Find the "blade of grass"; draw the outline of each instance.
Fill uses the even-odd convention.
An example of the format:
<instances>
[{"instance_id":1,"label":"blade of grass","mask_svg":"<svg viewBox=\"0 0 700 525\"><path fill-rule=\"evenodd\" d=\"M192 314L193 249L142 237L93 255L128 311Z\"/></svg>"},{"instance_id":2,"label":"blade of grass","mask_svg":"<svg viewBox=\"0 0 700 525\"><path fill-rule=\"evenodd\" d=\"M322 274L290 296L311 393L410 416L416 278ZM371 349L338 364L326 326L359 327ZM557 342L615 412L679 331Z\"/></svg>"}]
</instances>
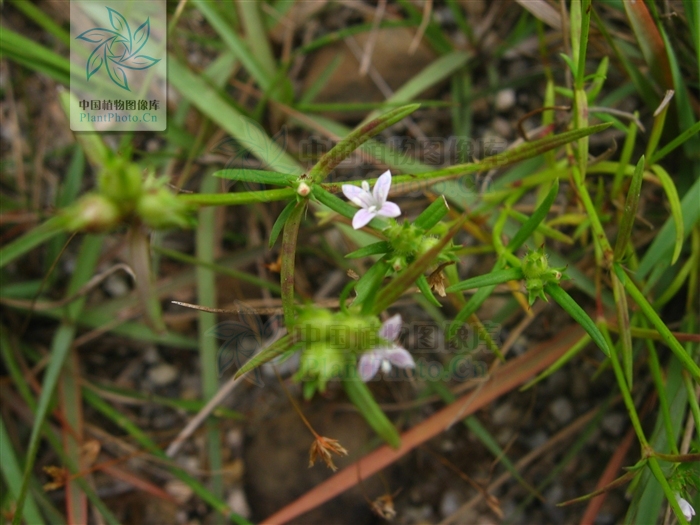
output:
<instances>
[{"instance_id":1,"label":"blade of grass","mask_svg":"<svg viewBox=\"0 0 700 525\"><path fill-rule=\"evenodd\" d=\"M85 467L81 461L83 438L83 418L82 401L80 393L80 379L78 357L75 348L71 348L64 364L58 383L60 404L63 416L62 422L63 426L62 433L64 448L65 452L81 472ZM76 480L70 479L65 483L67 520L70 523L88 523L88 516L87 499Z\"/></svg>"},{"instance_id":2,"label":"blade of grass","mask_svg":"<svg viewBox=\"0 0 700 525\"><path fill-rule=\"evenodd\" d=\"M63 230L64 221L62 217L53 217L28 232L17 239L4 246L0 251L0 269L28 252L37 246L60 234Z\"/></svg>"},{"instance_id":3,"label":"blade of grass","mask_svg":"<svg viewBox=\"0 0 700 525\"><path fill-rule=\"evenodd\" d=\"M151 438L129 419L103 400L95 392L84 388L83 393L86 402L130 435L138 444L155 457L166 462L170 465L170 460ZM168 470L176 477L182 481L188 486L201 498L214 509L234 523L241 525L252 525L249 521L231 511L227 504L212 494L207 488L181 468L174 466L169 466Z\"/></svg>"},{"instance_id":4,"label":"blade of grass","mask_svg":"<svg viewBox=\"0 0 700 525\"><path fill-rule=\"evenodd\" d=\"M213 397L219 389L219 373L217 365L218 348L216 339L206 334L216 325L216 314L202 311L198 311L198 334L202 388L202 399L206 401ZM222 436L216 420L209 420L206 425L208 464L212 474L210 480L212 494L220 500L224 498L222 445ZM208 264L213 264L216 238L216 210L212 208L200 209L198 216L198 224L195 238L197 259ZM213 308L217 308L216 275L211 269L199 265L196 269L197 293L198 305ZM204 193L216 191L218 184L217 178L204 176L200 190Z\"/></svg>"},{"instance_id":5,"label":"blade of grass","mask_svg":"<svg viewBox=\"0 0 700 525\"><path fill-rule=\"evenodd\" d=\"M17 508L13 521L13 525L19 525L21 521L28 485L40 443L41 428L48 414L49 405L52 401L60 373L71 346L76 331L75 322L82 310L86 298L81 298L67 306L65 320L58 329L53 339L51 350L51 359L46 370L42 384L42 389L35 415L35 425L29 438L21 487L17 501ZM74 272L67 290L67 295L72 295L92 277L101 250L103 239L99 236L88 235L83 241Z\"/></svg>"},{"instance_id":6,"label":"blade of grass","mask_svg":"<svg viewBox=\"0 0 700 525\"><path fill-rule=\"evenodd\" d=\"M362 144L385 129L398 122L418 109L419 104L410 104L392 110L369 122L358 127L334 146L331 150L326 153L311 170L308 175L314 182L322 182L338 164L352 153Z\"/></svg>"},{"instance_id":7,"label":"blade of grass","mask_svg":"<svg viewBox=\"0 0 700 525\"><path fill-rule=\"evenodd\" d=\"M16 499L20 491L22 483L22 470L14 450L2 417L0 414L0 442L2 445L0 448L0 468L12 498ZM24 510L24 516L27 523L41 525L45 523L41 514L31 494L27 494Z\"/></svg>"},{"instance_id":8,"label":"blade of grass","mask_svg":"<svg viewBox=\"0 0 700 525\"><path fill-rule=\"evenodd\" d=\"M700 369L674 336L659 316L643 294L637 288L619 264L615 263L613 266L614 271L627 292L639 307L647 319L656 329L662 337L664 341L683 365L688 372L695 380L700 382Z\"/></svg>"},{"instance_id":9,"label":"blade of grass","mask_svg":"<svg viewBox=\"0 0 700 525\"><path fill-rule=\"evenodd\" d=\"M677 235L675 232L675 218L669 218L658 232L654 239L642 258L636 272L636 278L640 280L646 278L650 271L659 264L663 264L676 244ZM700 200L700 178L697 178L691 187L683 197L680 208L683 222L683 230L687 236L694 226L700 218L700 208L697 204ZM646 283L650 286L654 283Z\"/></svg>"},{"instance_id":10,"label":"blade of grass","mask_svg":"<svg viewBox=\"0 0 700 525\"><path fill-rule=\"evenodd\" d=\"M250 152L272 169L281 173L302 174L302 169L298 163L273 140L259 132L257 125L242 115L203 79L180 63L178 59L173 56L168 60L168 74L170 82L180 93L204 114L239 141L243 143ZM198 2L200 8L213 5L209 2Z\"/></svg>"}]
</instances>

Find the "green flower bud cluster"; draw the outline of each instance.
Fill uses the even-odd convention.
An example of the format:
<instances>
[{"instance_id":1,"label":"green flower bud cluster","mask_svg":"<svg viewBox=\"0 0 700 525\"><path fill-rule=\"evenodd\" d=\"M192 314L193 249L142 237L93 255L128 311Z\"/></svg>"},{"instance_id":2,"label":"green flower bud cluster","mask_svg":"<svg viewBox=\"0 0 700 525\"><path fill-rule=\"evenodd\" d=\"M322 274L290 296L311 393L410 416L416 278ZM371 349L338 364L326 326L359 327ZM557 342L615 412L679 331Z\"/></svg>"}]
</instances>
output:
<instances>
[{"instance_id":1,"label":"green flower bud cluster","mask_svg":"<svg viewBox=\"0 0 700 525\"><path fill-rule=\"evenodd\" d=\"M67 230L97 233L109 231L117 227L122 223L137 218L152 229L185 228L193 226L193 219L191 215L191 207L183 202L168 188L166 179L158 179L151 173L144 177L140 168L134 164L120 157L114 157L104 167L98 181L98 192L85 195L74 204L62 212Z\"/></svg>"},{"instance_id":2,"label":"green flower bud cluster","mask_svg":"<svg viewBox=\"0 0 700 525\"><path fill-rule=\"evenodd\" d=\"M293 329L294 338L303 345L299 370L295 377L299 381L304 381L304 396L309 399L316 391L325 392L328 383L331 379L344 376L355 367L356 355L379 344L378 332L380 324L376 317L363 316L348 312L334 312L313 306L304 308L296 319Z\"/></svg>"},{"instance_id":3,"label":"green flower bud cluster","mask_svg":"<svg viewBox=\"0 0 700 525\"><path fill-rule=\"evenodd\" d=\"M416 259L431 250L439 241L438 237L429 234L422 229L405 220L402 224L395 223L390 226L384 232L392 248L392 251L388 261L394 271L399 272ZM450 243L438 256L435 262L438 264L445 262L452 261L457 259L453 252L455 247ZM438 224L435 228L444 225Z\"/></svg>"},{"instance_id":4,"label":"green flower bud cluster","mask_svg":"<svg viewBox=\"0 0 700 525\"><path fill-rule=\"evenodd\" d=\"M544 293L544 288L546 284L553 283L558 284L562 278L566 278L563 273L566 267L554 268L550 268L543 246L536 250L528 252L522 259L522 268L528 293L528 301L531 306L537 297L542 299L548 301Z\"/></svg>"}]
</instances>

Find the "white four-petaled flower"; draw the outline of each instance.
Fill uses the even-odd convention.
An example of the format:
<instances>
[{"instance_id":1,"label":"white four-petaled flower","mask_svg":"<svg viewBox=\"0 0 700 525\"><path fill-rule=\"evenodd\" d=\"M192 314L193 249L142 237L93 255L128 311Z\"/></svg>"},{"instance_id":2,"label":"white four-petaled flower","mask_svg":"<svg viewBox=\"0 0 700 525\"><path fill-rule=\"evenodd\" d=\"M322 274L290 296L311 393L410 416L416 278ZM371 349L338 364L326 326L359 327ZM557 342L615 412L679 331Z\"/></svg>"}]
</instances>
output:
<instances>
[{"instance_id":1,"label":"white four-petaled flower","mask_svg":"<svg viewBox=\"0 0 700 525\"><path fill-rule=\"evenodd\" d=\"M677 493L676 492L675 497L680 508L684 516L687 521L691 521L696 512L695 511L691 504Z\"/></svg>"},{"instance_id":2,"label":"white four-petaled flower","mask_svg":"<svg viewBox=\"0 0 700 525\"><path fill-rule=\"evenodd\" d=\"M382 216L391 218L401 216L401 211L398 205L387 200L391 184L391 173L387 169L377 180L371 192L368 181L363 181L361 187L350 185L342 185L342 191L346 197L360 208L353 217L352 225L354 229L359 229L365 226L376 216Z\"/></svg>"},{"instance_id":3,"label":"white four-petaled flower","mask_svg":"<svg viewBox=\"0 0 700 525\"><path fill-rule=\"evenodd\" d=\"M398 313L383 323L378 333L379 337L391 343L387 346L375 348L362 354L359 361L358 368L358 372L362 381L366 382L373 378L381 368L384 373L388 373L392 365L402 368L415 368L415 363L410 353L402 347L395 343L400 333L402 321L400 315Z\"/></svg>"}]
</instances>

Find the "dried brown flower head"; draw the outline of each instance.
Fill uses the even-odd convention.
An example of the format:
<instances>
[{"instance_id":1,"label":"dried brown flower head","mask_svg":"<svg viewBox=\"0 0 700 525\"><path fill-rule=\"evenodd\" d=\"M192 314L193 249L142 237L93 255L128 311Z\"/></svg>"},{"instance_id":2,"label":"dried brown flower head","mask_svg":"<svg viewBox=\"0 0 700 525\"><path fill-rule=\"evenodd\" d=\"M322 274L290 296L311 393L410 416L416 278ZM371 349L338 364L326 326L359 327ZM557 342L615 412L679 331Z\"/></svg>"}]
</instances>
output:
<instances>
[{"instance_id":1,"label":"dried brown flower head","mask_svg":"<svg viewBox=\"0 0 700 525\"><path fill-rule=\"evenodd\" d=\"M310 469L315 463L318 457L332 470L336 472L337 468L332 461L331 452L332 452L340 456L347 456L348 453L346 449L339 444L338 440L332 439L317 435L310 448L309 467Z\"/></svg>"},{"instance_id":2,"label":"dried brown flower head","mask_svg":"<svg viewBox=\"0 0 700 525\"><path fill-rule=\"evenodd\" d=\"M62 467L52 466L45 466L43 469L53 480L43 485L43 488L46 492L58 489L64 486L68 480L69 476L68 470Z\"/></svg>"}]
</instances>

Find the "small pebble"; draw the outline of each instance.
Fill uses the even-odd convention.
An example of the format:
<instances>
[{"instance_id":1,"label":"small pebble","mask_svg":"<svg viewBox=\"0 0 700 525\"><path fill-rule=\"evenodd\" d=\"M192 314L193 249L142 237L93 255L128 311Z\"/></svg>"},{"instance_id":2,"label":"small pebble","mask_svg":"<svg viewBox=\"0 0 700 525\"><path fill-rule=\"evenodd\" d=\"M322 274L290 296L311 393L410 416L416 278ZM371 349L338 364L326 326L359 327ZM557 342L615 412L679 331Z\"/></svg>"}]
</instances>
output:
<instances>
[{"instance_id":1,"label":"small pebble","mask_svg":"<svg viewBox=\"0 0 700 525\"><path fill-rule=\"evenodd\" d=\"M112 274L103 283L104 288L111 297L121 297L130 292L130 287L126 276L122 274Z\"/></svg>"},{"instance_id":2,"label":"small pebble","mask_svg":"<svg viewBox=\"0 0 700 525\"><path fill-rule=\"evenodd\" d=\"M519 415L517 410L509 403L504 403L496 408L493 413L492 420L493 424L500 426L506 425L512 423L516 421Z\"/></svg>"},{"instance_id":3,"label":"small pebble","mask_svg":"<svg viewBox=\"0 0 700 525\"><path fill-rule=\"evenodd\" d=\"M235 488L230 494L227 499L227 503L231 510L237 514L246 518L250 517L251 513L251 510L247 502L244 492L241 488Z\"/></svg>"},{"instance_id":4,"label":"small pebble","mask_svg":"<svg viewBox=\"0 0 700 525\"><path fill-rule=\"evenodd\" d=\"M460 505L460 496L458 492L453 490L447 490L443 495L440 502L439 511L442 518L446 518L452 515L459 509Z\"/></svg>"},{"instance_id":5,"label":"small pebble","mask_svg":"<svg viewBox=\"0 0 700 525\"><path fill-rule=\"evenodd\" d=\"M563 424L568 422L573 416L573 408L569 400L565 398L561 397L556 399L551 403L549 408L552 415L559 423Z\"/></svg>"},{"instance_id":6,"label":"small pebble","mask_svg":"<svg viewBox=\"0 0 700 525\"><path fill-rule=\"evenodd\" d=\"M178 479L174 479L167 482L164 487L165 491L173 497L177 503L181 505L187 502L193 495L193 491L187 484L182 481Z\"/></svg>"},{"instance_id":7,"label":"small pebble","mask_svg":"<svg viewBox=\"0 0 700 525\"><path fill-rule=\"evenodd\" d=\"M603 417L601 424L602 428L608 433L614 436L620 436L624 430L626 424L627 418L626 416L620 413L612 413Z\"/></svg>"},{"instance_id":8,"label":"small pebble","mask_svg":"<svg viewBox=\"0 0 700 525\"><path fill-rule=\"evenodd\" d=\"M510 138L512 134L513 130L511 123L507 120L501 117L496 117L493 121L492 126L495 132L502 137L506 138Z\"/></svg>"},{"instance_id":9,"label":"small pebble","mask_svg":"<svg viewBox=\"0 0 700 525\"><path fill-rule=\"evenodd\" d=\"M542 430L538 430L531 436L527 438L527 443L530 449L533 450L538 448L544 445L548 441L549 437L547 433Z\"/></svg>"},{"instance_id":10,"label":"small pebble","mask_svg":"<svg viewBox=\"0 0 700 525\"><path fill-rule=\"evenodd\" d=\"M505 112L513 108L516 102L516 94L514 89L505 89L500 91L496 94L495 103L494 105L497 112Z\"/></svg>"},{"instance_id":11,"label":"small pebble","mask_svg":"<svg viewBox=\"0 0 700 525\"><path fill-rule=\"evenodd\" d=\"M164 386L176 380L178 376L178 369L175 367L167 363L161 363L149 369L148 376L152 383L157 386Z\"/></svg>"},{"instance_id":12,"label":"small pebble","mask_svg":"<svg viewBox=\"0 0 700 525\"><path fill-rule=\"evenodd\" d=\"M161 359L157 349L155 346L148 346L145 351L143 355L143 359L146 364L153 365L161 361Z\"/></svg>"}]
</instances>

